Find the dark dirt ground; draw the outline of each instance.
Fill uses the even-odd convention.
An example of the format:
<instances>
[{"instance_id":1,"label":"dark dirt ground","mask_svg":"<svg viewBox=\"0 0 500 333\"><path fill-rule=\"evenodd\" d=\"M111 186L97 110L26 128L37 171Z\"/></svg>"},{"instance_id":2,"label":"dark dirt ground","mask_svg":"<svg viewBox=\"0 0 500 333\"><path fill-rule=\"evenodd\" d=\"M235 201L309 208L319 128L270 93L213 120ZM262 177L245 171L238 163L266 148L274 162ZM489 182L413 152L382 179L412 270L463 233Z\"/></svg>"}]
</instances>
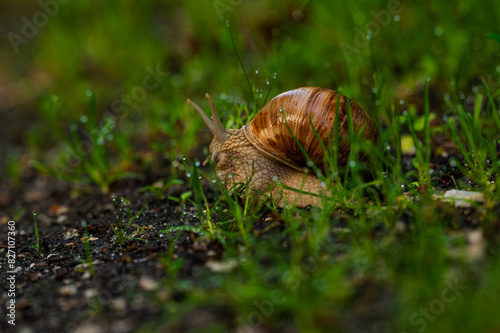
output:
<instances>
[{"instance_id":1,"label":"dark dirt ground","mask_svg":"<svg viewBox=\"0 0 500 333\"><path fill-rule=\"evenodd\" d=\"M173 292L168 285L168 270L165 266L165 258L176 234L164 231L170 227L182 225L197 225L200 221L190 213L191 204L183 210L177 202L159 199L154 195L139 189L169 175L160 173L145 175L134 179L118 181L112 185L110 195L102 195L97 187L69 183L45 176L31 168L16 186L4 181L0 193L0 249L0 281L6 281L8 266L6 253L8 249L7 238L8 221L13 218L16 223L15 247L16 261L16 323L15 332L132 332L146 323L164 323L164 332L193 332L212 323L223 323L229 327L237 327L235 311L229 305L197 307L190 312L174 316L176 306L183 301L183 293ZM198 283L211 272L205 264L209 261L220 259L224 253L222 245L216 241L198 242L193 232L182 232L171 257L186 259L176 279ZM130 202L132 214L137 214L144 205L148 205L127 230L129 234L139 230L136 235L121 246L115 242L111 224L124 215L112 200L123 196ZM449 167L448 159L436 158L432 183L439 191L455 187L450 177L463 184L468 181L456 169ZM377 299L366 311L366 321L373 322L373 315L383 310L387 305L382 294L378 293ZM86 261L86 249L83 241L85 230L81 222L88 223L91 254L95 272L93 277ZM457 215L457 225L473 228L478 224L470 209L466 213ZM33 247L36 241L31 210L37 211L36 217L40 239L40 255ZM170 187L166 195L178 196L188 188L188 184ZM279 225L259 237L279 237ZM204 184L210 201L214 201L218 191ZM4 282L0 303L4 304L7 298L8 284ZM12 326L1 320L1 332L12 331ZM266 228L267 212L255 228ZM356 298L367 299L361 286ZM281 332L295 332L293 328L282 327ZM410 159L404 162L410 168ZM263 331L276 332L275 328ZM364 321L360 316L357 323Z\"/></svg>"},{"instance_id":2,"label":"dark dirt ground","mask_svg":"<svg viewBox=\"0 0 500 333\"><path fill-rule=\"evenodd\" d=\"M170 295L167 289L158 288L158 284L166 277L166 271L160 258L168 252L174 233L161 232L169 227L183 224L195 225L200 222L189 214L184 214L181 222L179 204L168 200L158 201L155 196L139 189L167 175L158 174L151 178L117 181L109 195L102 195L97 187L80 187L79 195L75 194L74 185L41 175L33 171L22 179L22 186L13 188L4 182L0 196L1 217L0 224L1 281L6 281L7 261L7 228L10 217L7 212L26 210L21 219L16 221L15 249L16 259L16 330L24 332L71 332L77 329L99 332L98 327L115 332L129 332L143 323L160 315L162 300L183 295ZM202 267L207 260L219 258L223 252L221 246L215 242L202 244L195 242L194 234L185 231L175 247L174 257L182 256L187 260L178 277L189 279L193 277L193 267ZM142 228L138 234L121 246L113 241L114 234L110 222L115 223L115 217L124 215L113 201L113 197L124 197L130 202L132 214L138 213L142 207L147 206L133 224ZM94 278L85 262L86 252L83 240L85 229L82 225L84 221L88 224L91 252L95 273ZM201 317L205 322L228 317L229 309L214 312L208 308ZM40 255L32 246L36 241L31 210L35 210L40 240ZM179 195L184 188L178 186L170 189L167 195ZM3 283L3 291L0 301L4 305L7 295L7 283ZM190 325L197 325L196 321L186 320L186 327L178 327L179 330L188 330ZM1 320L2 332L13 327ZM138 229L131 226L126 233L133 233Z\"/></svg>"}]
</instances>

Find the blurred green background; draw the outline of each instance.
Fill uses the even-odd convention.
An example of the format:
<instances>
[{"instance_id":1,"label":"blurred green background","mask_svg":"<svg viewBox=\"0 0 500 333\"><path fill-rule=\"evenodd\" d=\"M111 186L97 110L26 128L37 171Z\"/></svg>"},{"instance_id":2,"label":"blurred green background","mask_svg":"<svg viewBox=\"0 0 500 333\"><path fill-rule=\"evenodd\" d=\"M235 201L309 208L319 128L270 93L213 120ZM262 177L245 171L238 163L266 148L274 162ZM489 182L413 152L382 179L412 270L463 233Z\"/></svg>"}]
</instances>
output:
<instances>
[{"instance_id":1,"label":"blurred green background","mask_svg":"<svg viewBox=\"0 0 500 333\"><path fill-rule=\"evenodd\" d=\"M95 91L98 120L113 114L113 135L105 137L116 148L110 152L125 170L142 152L155 151L172 160L183 154L191 156L211 140L201 120L185 102L188 97L208 108L203 96L208 91L214 96L221 112L234 114L238 105L248 102L251 110L262 107L266 99L286 90L310 84L340 90L366 108L383 122L391 112L388 106L392 101L399 101L403 109L412 106L419 112L424 81L428 76L431 80L431 106L434 113L445 114L444 99L456 99L468 103L467 98L484 77L493 87L500 83L499 44L485 36L499 31L500 7L498 1L351 1L347 2L291 1L253 1L229 0L176 2L172 1L39 1L25 2L3 0L0 5L0 106L1 172L9 177L18 177L33 158L45 164L65 163L65 145L56 129L79 123L89 112L87 90ZM150 71L160 72L158 83L151 89L144 89L144 80ZM248 78L248 82L238 60L239 55Z\"/></svg>"}]
</instances>

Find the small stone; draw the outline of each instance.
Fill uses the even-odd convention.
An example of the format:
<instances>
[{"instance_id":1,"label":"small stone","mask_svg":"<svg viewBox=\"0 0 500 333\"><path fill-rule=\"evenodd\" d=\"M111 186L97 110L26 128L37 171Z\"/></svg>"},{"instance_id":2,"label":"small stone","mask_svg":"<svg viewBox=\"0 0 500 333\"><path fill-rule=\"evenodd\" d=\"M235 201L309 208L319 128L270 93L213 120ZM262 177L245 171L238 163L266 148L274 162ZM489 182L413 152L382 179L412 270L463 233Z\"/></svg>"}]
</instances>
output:
<instances>
[{"instance_id":1,"label":"small stone","mask_svg":"<svg viewBox=\"0 0 500 333\"><path fill-rule=\"evenodd\" d=\"M77 287L74 285L63 285L65 286L61 286L58 290L58 293L65 296L73 296L75 295L77 291Z\"/></svg>"},{"instance_id":2,"label":"small stone","mask_svg":"<svg viewBox=\"0 0 500 333\"><path fill-rule=\"evenodd\" d=\"M127 308L127 304L125 298L123 297L119 297L110 301L110 308L118 312L125 312Z\"/></svg>"},{"instance_id":3,"label":"small stone","mask_svg":"<svg viewBox=\"0 0 500 333\"><path fill-rule=\"evenodd\" d=\"M237 261L233 259L228 259L230 260L222 261L210 261L206 262L205 266L211 270L213 272L228 272L236 268L238 265Z\"/></svg>"},{"instance_id":4,"label":"small stone","mask_svg":"<svg viewBox=\"0 0 500 333\"><path fill-rule=\"evenodd\" d=\"M485 251L485 245L483 237L483 231L480 229L475 229L473 230L467 230L466 233L467 241L468 241L466 253L469 260L474 261L481 259L484 255Z\"/></svg>"},{"instance_id":5,"label":"small stone","mask_svg":"<svg viewBox=\"0 0 500 333\"><path fill-rule=\"evenodd\" d=\"M76 229L72 229L68 230L64 235L64 238L67 239L69 239L75 237L75 236L79 236L78 230Z\"/></svg>"},{"instance_id":6,"label":"small stone","mask_svg":"<svg viewBox=\"0 0 500 333\"><path fill-rule=\"evenodd\" d=\"M473 202L484 203L486 200L484 193L472 191L454 190L449 190L444 193L443 200L446 201L454 201L455 208L466 208L471 207L471 201Z\"/></svg>"},{"instance_id":7,"label":"small stone","mask_svg":"<svg viewBox=\"0 0 500 333\"><path fill-rule=\"evenodd\" d=\"M60 215L59 217L58 215L56 222L59 223L64 223L68 218L68 216L66 215Z\"/></svg>"},{"instance_id":8,"label":"small stone","mask_svg":"<svg viewBox=\"0 0 500 333\"><path fill-rule=\"evenodd\" d=\"M99 295L99 292L95 289L86 289L83 294L85 298L90 299L95 297Z\"/></svg>"},{"instance_id":9,"label":"small stone","mask_svg":"<svg viewBox=\"0 0 500 333\"><path fill-rule=\"evenodd\" d=\"M153 290L157 287L157 283L153 279L149 277L144 276L142 277L141 277L138 283L138 287L142 290L147 291Z\"/></svg>"}]
</instances>

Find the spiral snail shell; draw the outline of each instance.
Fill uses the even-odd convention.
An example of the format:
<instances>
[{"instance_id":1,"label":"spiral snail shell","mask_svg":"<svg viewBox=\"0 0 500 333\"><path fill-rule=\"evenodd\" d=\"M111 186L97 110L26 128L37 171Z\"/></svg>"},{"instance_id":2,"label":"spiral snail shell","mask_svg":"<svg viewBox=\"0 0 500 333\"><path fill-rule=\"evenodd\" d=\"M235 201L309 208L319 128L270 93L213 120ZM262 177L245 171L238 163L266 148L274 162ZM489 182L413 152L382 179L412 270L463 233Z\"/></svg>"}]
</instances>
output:
<instances>
[{"instance_id":1,"label":"spiral snail shell","mask_svg":"<svg viewBox=\"0 0 500 333\"><path fill-rule=\"evenodd\" d=\"M297 140L310 158L320 169L324 168L324 151L311 126L311 122L326 148L333 140L336 112L338 103L339 132L338 161L339 165L346 165L350 150L349 131L347 97L332 90L316 87L303 87L280 94L267 103L262 109L250 122L240 129L234 130L224 128L217 114L213 100L206 94L210 102L213 121L208 117L199 106L188 99L187 102L193 106L201 115L214 136L210 148L211 162L215 161L217 174L228 188L240 182L247 183L251 178L251 187L256 198L267 193L282 206L287 202L301 207L320 205L321 182L318 177L308 170L307 158L300 149ZM354 132L358 135L362 130L362 139L374 142L378 140L378 130L375 123L359 105L350 100L350 107ZM278 186L278 182L287 186Z\"/></svg>"}]
</instances>

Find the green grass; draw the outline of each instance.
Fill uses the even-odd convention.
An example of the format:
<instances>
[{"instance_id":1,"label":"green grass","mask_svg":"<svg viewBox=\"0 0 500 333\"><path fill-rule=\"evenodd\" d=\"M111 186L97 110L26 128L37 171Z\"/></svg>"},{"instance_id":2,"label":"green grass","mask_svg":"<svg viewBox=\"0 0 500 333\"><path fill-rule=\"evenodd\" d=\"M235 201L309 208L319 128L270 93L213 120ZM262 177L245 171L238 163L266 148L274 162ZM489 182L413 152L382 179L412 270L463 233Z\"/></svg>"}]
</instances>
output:
<instances>
[{"instance_id":1,"label":"green grass","mask_svg":"<svg viewBox=\"0 0 500 333\"><path fill-rule=\"evenodd\" d=\"M39 253L37 254L41 254L41 252L39 240L39 236L38 229L36 221L36 211L34 211L32 212L34 227L34 231L36 239L36 245L32 243L32 247Z\"/></svg>"},{"instance_id":2,"label":"green grass","mask_svg":"<svg viewBox=\"0 0 500 333\"><path fill-rule=\"evenodd\" d=\"M85 266L88 271L91 275L95 277L96 275L94 267L94 262L92 258L92 251L90 243L90 236L89 232L88 225L86 222L82 222L82 224L84 228L84 234L82 240L84 246L85 252L85 258L77 257L78 260L83 264L85 264Z\"/></svg>"},{"instance_id":3,"label":"green grass","mask_svg":"<svg viewBox=\"0 0 500 333\"><path fill-rule=\"evenodd\" d=\"M162 261L167 273L165 287L183 295L182 301L171 299L160 302L165 320L145 324L143 332L156 332L166 325L176 326L181 317L200 307L221 306L233 310L240 328L255 325L273 331L284 328L294 332L463 332L500 330L497 296L500 292L499 211L500 80L499 1L401 1L401 11L375 33L365 47L356 47L357 30L376 20L372 15L388 9L389 1L314 2L310 1L232 2L221 20L212 2L148 2L98 3L68 2L50 22L15 55L7 44L0 53L0 63L9 64L2 74L22 88L26 78L34 79L39 94L19 100L11 112L29 120L21 133L12 133L22 145L10 148L0 166L17 189L31 159L42 170L61 179L96 186L108 193L116 180L153 169L164 172L162 183L143 188L185 212L194 206L201 224L167 228L164 233L176 233ZM341 91L369 111L381 129L378 146L369 148L352 134L354 167L337 167L335 151L328 151L330 167L323 175L328 193L322 209L277 208L272 201L255 208L213 179L213 169L198 168L208 151L210 135L199 116L184 102L188 97L205 108L204 93L211 92L225 127L240 128L274 95L304 85L316 85ZM184 231L195 232L199 241L216 240L224 246L224 262L236 260L237 267L222 273L199 267L203 279L178 278L186 259L173 257L176 242ZM454 181L453 188L483 192L487 202L462 211L439 199L440 172L463 174L462 181ZM169 73L143 97L128 105L122 97L137 92L152 67ZM11 28L38 9L35 2L19 12L17 2L6 1L5 15L13 16ZM133 216L127 203L123 208L127 223L112 226L119 243L127 240L126 227ZM362 179L357 153L370 150L370 181ZM469 239L472 227L483 231L479 260L469 257L476 249ZM190 187L178 197L168 197L168 189L183 182ZM339 45L345 42L360 49L347 58ZM435 164L448 168L430 173ZM459 288L448 292L457 277ZM226 327L215 326L212 331L230 330ZM93 149L80 150L87 141ZM255 229L267 217L265 228Z\"/></svg>"},{"instance_id":4,"label":"green grass","mask_svg":"<svg viewBox=\"0 0 500 333\"><path fill-rule=\"evenodd\" d=\"M122 218L117 215L114 224L110 222L112 230L115 236L114 239L118 245L122 246L126 242L130 240L144 240L135 236L141 234L145 229L141 227L133 225L133 223L141 214L148 205L143 206L136 214L132 213L130 205L126 198L121 197L119 201L113 196L113 201L115 205L125 216L125 218ZM135 228L135 232L128 231Z\"/></svg>"}]
</instances>

